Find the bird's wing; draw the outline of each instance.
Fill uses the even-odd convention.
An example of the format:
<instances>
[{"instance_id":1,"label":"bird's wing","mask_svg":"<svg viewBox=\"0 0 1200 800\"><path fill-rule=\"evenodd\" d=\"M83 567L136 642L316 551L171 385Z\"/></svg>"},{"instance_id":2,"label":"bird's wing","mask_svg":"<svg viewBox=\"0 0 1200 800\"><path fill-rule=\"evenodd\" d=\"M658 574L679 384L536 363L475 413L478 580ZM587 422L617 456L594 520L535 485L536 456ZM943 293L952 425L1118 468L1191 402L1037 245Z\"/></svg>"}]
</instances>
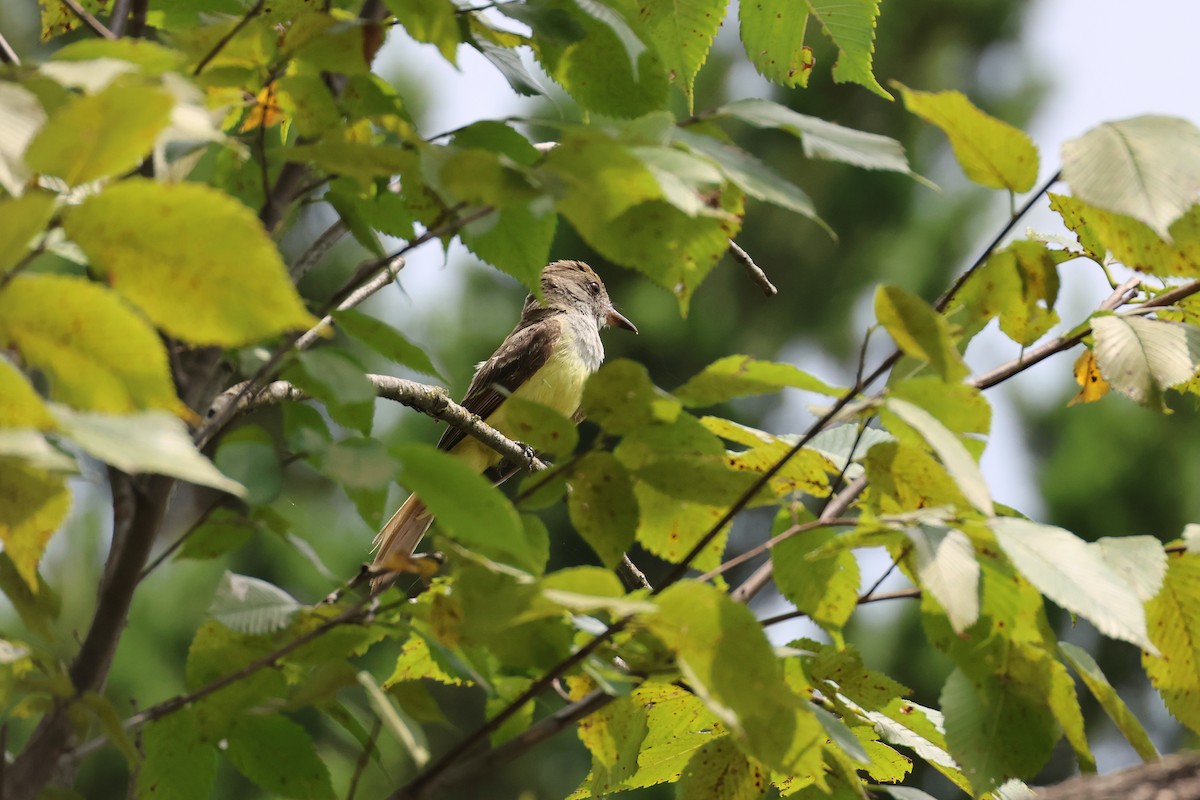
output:
<instances>
[{"instance_id":1,"label":"bird's wing","mask_svg":"<svg viewBox=\"0 0 1200 800\"><path fill-rule=\"evenodd\" d=\"M486 420L500 405L507 396L518 388L548 361L561 330L558 320L550 317L518 329L509 335L494 354L480 366L472 380L462 404L469 411ZM459 428L449 426L439 441L438 449L449 451L467 435Z\"/></svg>"}]
</instances>

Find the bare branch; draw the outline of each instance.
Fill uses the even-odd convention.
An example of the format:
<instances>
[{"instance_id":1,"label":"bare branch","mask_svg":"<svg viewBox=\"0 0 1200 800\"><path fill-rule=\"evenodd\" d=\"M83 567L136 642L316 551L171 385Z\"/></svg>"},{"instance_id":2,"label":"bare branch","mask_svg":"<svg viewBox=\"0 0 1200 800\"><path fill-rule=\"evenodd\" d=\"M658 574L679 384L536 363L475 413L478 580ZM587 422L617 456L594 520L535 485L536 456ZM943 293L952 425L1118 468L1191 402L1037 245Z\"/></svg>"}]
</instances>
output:
<instances>
[{"instance_id":1,"label":"bare branch","mask_svg":"<svg viewBox=\"0 0 1200 800\"><path fill-rule=\"evenodd\" d=\"M95 17L78 3L77 0L62 0L63 4L67 6L88 28L98 35L107 40L116 40L117 36Z\"/></svg>"},{"instance_id":2,"label":"bare branch","mask_svg":"<svg viewBox=\"0 0 1200 800\"><path fill-rule=\"evenodd\" d=\"M547 465L535 457L530 459L526 447L506 437L479 417L450 399L445 389L392 376L368 374L367 378L374 384L378 396L403 404L458 428L494 450L511 462L529 466L534 471L546 469ZM243 385L232 387L214 402L214 408L228 409L229 418L253 409L289 401L303 401L311 398L303 390L286 381L274 381L253 394L243 393Z\"/></svg>"},{"instance_id":3,"label":"bare branch","mask_svg":"<svg viewBox=\"0 0 1200 800\"><path fill-rule=\"evenodd\" d=\"M766 296L771 297L778 294L778 290L771 282L763 270L757 265L746 251L731 239L729 243L729 252L733 259L744 268L747 274L762 290Z\"/></svg>"}]
</instances>

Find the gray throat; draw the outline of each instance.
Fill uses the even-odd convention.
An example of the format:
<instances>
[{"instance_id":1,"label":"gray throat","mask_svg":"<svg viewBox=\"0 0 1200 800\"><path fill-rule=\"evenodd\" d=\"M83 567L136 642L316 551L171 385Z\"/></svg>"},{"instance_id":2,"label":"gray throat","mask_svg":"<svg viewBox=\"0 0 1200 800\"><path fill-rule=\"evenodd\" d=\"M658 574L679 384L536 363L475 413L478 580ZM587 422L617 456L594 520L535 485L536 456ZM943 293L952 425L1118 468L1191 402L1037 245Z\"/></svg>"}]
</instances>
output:
<instances>
[{"instance_id":1,"label":"gray throat","mask_svg":"<svg viewBox=\"0 0 1200 800\"><path fill-rule=\"evenodd\" d=\"M580 358L584 363L589 373L595 372L600 366L604 359L604 351L598 325L594 316L585 313L569 312L564 315L565 324L570 328L571 340Z\"/></svg>"}]
</instances>

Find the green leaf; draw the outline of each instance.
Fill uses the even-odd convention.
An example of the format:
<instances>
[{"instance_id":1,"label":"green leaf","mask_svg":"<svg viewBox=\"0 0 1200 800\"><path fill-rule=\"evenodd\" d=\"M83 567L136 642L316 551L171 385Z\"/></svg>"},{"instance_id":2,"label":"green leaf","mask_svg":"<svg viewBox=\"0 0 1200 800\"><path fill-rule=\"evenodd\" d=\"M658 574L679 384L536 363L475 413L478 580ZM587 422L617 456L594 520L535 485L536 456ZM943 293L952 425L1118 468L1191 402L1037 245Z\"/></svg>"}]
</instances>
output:
<instances>
[{"instance_id":1,"label":"green leaf","mask_svg":"<svg viewBox=\"0 0 1200 800\"><path fill-rule=\"evenodd\" d=\"M891 744L909 749L944 775L966 793L971 789L954 760L946 750L942 714L938 711L896 697L882 712L867 711L865 717L870 720L883 739Z\"/></svg>"},{"instance_id":2,"label":"green leaf","mask_svg":"<svg viewBox=\"0 0 1200 800\"><path fill-rule=\"evenodd\" d=\"M46 41L72 31L84 24L80 17L68 6L59 0L52 0L51 2L39 3L41 26L41 40ZM89 13L95 15L104 13L104 0L83 0L78 4Z\"/></svg>"},{"instance_id":3,"label":"green leaf","mask_svg":"<svg viewBox=\"0 0 1200 800\"><path fill-rule=\"evenodd\" d=\"M403 464L396 481L418 494L429 509L436 515L437 523L450 537L470 546L483 548L485 552L500 552L508 555L519 565L537 571L537 554L513 506L495 487L455 457L427 445L405 444L392 447L392 452Z\"/></svg>"},{"instance_id":4,"label":"green leaf","mask_svg":"<svg viewBox=\"0 0 1200 800\"><path fill-rule=\"evenodd\" d=\"M248 542L256 529L254 523L238 512L227 509L217 509L207 520L189 535L175 556L175 560L195 559L204 560L217 558L239 549Z\"/></svg>"},{"instance_id":5,"label":"green leaf","mask_svg":"<svg viewBox=\"0 0 1200 800\"><path fill-rule=\"evenodd\" d=\"M910 167L902 144L893 138L841 126L823 119L799 113L783 105L759 98L746 98L723 105L712 113L717 116L732 117L755 127L781 130L800 139L806 157L844 163L865 169L891 171L915 176ZM781 24L776 20L778 28L786 27L786 23Z\"/></svg>"},{"instance_id":6,"label":"green leaf","mask_svg":"<svg viewBox=\"0 0 1200 800\"><path fill-rule=\"evenodd\" d=\"M1073 534L1061 528L1012 517L992 519L989 524L999 543L1014 565L1039 591L1064 608L1088 619L1103 633L1111 637L1131 642L1153 652L1154 645L1147 633L1147 618L1137 594L1105 561L1099 553Z\"/></svg>"},{"instance_id":7,"label":"green leaf","mask_svg":"<svg viewBox=\"0 0 1200 800\"><path fill-rule=\"evenodd\" d=\"M183 54L166 46L142 39L126 38L112 40L91 38L74 41L60 48L52 56L53 62L68 62L89 61L104 58L126 61L139 67L139 72L143 75L157 76L167 72L180 71L184 60ZM83 6L87 7L91 4L84 1ZM96 4L102 7L102 1Z\"/></svg>"},{"instance_id":8,"label":"green leaf","mask_svg":"<svg viewBox=\"0 0 1200 800\"><path fill-rule=\"evenodd\" d=\"M393 12L408 34L417 41L433 44L448 62L456 63L456 51L461 38L456 5L449 0L386 0L385 4L389 10Z\"/></svg>"},{"instance_id":9,"label":"green leaf","mask_svg":"<svg viewBox=\"0 0 1200 800\"><path fill-rule=\"evenodd\" d=\"M373 419L376 391L361 365L345 352L328 348L318 348L300 354L294 367L286 372L284 377L296 384L306 392L325 404L331 417L338 423L366 434L370 431Z\"/></svg>"},{"instance_id":10,"label":"green leaf","mask_svg":"<svg viewBox=\"0 0 1200 800\"><path fill-rule=\"evenodd\" d=\"M208 608L207 614L236 632L253 635L260 635L281 630L289 625L302 606L285 591L263 580L226 571Z\"/></svg>"},{"instance_id":11,"label":"green leaf","mask_svg":"<svg viewBox=\"0 0 1200 800\"><path fill-rule=\"evenodd\" d=\"M651 382L647 369L642 365L626 359L617 359L606 363L589 378L585 387L582 406L587 418L597 423L609 433L622 435L655 422L672 422L677 418L682 407L675 398L659 389Z\"/></svg>"},{"instance_id":12,"label":"green leaf","mask_svg":"<svg viewBox=\"0 0 1200 800\"><path fill-rule=\"evenodd\" d=\"M1119 121L1103 123L1077 139L1066 142L1062 147L1063 177L1077 197L1100 208L1139 220L1169 241L1169 226L1195 204L1200 188L1200 131L1188 120L1158 115L1146 115Z\"/></svg>"},{"instance_id":13,"label":"green leaf","mask_svg":"<svg viewBox=\"0 0 1200 800\"><path fill-rule=\"evenodd\" d=\"M568 456L573 453L578 442L578 431L575 422L550 406L511 394L504 402L504 414L503 427L506 435L533 448L537 452L551 456Z\"/></svg>"},{"instance_id":14,"label":"green leaf","mask_svg":"<svg viewBox=\"0 0 1200 800\"><path fill-rule=\"evenodd\" d=\"M674 138L684 143L695 153L708 157L727 179L736 185L749 196L797 213L818 223L828 231L828 227L820 219L811 200L806 193L754 156L731 145L724 144L710 137L680 129L674 132Z\"/></svg>"},{"instance_id":15,"label":"green leaf","mask_svg":"<svg viewBox=\"0 0 1200 800\"><path fill-rule=\"evenodd\" d=\"M1103 210L1069 196L1050 194L1051 208L1061 215L1065 224L1074 232L1085 252L1096 261L1103 263L1109 253L1116 260L1133 269L1152 275L1197 277L1200 273L1200 206L1194 206L1169 227L1170 243L1147 225L1131 217Z\"/></svg>"},{"instance_id":16,"label":"green leaf","mask_svg":"<svg viewBox=\"0 0 1200 800\"><path fill-rule=\"evenodd\" d=\"M24 374L5 357L0 356L0 428L31 428L39 430L51 430L57 425L48 408Z\"/></svg>"},{"instance_id":17,"label":"green leaf","mask_svg":"<svg viewBox=\"0 0 1200 800\"><path fill-rule=\"evenodd\" d=\"M33 239L45 230L53 215L57 197L51 193L32 189L21 196L0 201L0 275L6 274L25 257L33 243Z\"/></svg>"},{"instance_id":18,"label":"green leaf","mask_svg":"<svg viewBox=\"0 0 1200 800\"><path fill-rule=\"evenodd\" d=\"M337 326L381 355L401 365L420 373L440 378L442 377L425 352L420 348L412 343L401 333L385 322L353 309L334 312L333 316Z\"/></svg>"},{"instance_id":19,"label":"green leaf","mask_svg":"<svg viewBox=\"0 0 1200 800\"><path fill-rule=\"evenodd\" d=\"M238 428L222 438L214 457L214 462L223 473L246 488L244 499L248 505L255 506L266 505L278 497L283 487L283 468L272 437L260 426L251 424Z\"/></svg>"},{"instance_id":20,"label":"green leaf","mask_svg":"<svg viewBox=\"0 0 1200 800\"><path fill-rule=\"evenodd\" d=\"M833 80L840 83L849 82L856 83L890 101L893 97L877 82L872 71L876 21L879 14L880 0L806 0L806 5L838 49L838 59L832 71Z\"/></svg>"},{"instance_id":21,"label":"green leaf","mask_svg":"<svg viewBox=\"0 0 1200 800\"><path fill-rule=\"evenodd\" d=\"M230 675L271 653L278 646L271 637L238 634L215 619L202 624L192 641L188 653L185 675L187 688L192 691ZM220 740L228 734L231 721L245 715L247 710L271 703L273 699L284 696L286 684L282 670L264 669L233 682L192 705L204 739L211 741Z\"/></svg>"},{"instance_id":22,"label":"green leaf","mask_svg":"<svg viewBox=\"0 0 1200 800\"><path fill-rule=\"evenodd\" d=\"M440 648L437 654L431 649L429 641L422 635L415 633L404 643L397 661L393 675L383 684L386 689L403 682L424 679L430 679L444 684L457 686L471 683L470 681L447 671L448 667L442 663L442 652Z\"/></svg>"},{"instance_id":23,"label":"green leaf","mask_svg":"<svg viewBox=\"0 0 1200 800\"><path fill-rule=\"evenodd\" d=\"M636 541L651 553L671 563L679 563L701 539L724 515L725 507L682 500L660 491L645 482L637 481L634 487L639 513ZM692 567L699 570L713 569L721 562L730 527L727 523L692 563Z\"/></svg>"},{"instance_id":24,"label":"green leaf","mask_svg":"<svg viewBox=\"0 0 1200 800\"><path fill-rule=\"evenodd\" d=\"M26 163L37 172L62 178L69 186L76 186L132 170L149 154L159 134L168 124L175 100L172 94L157 86L111 85L95 94L76 97L55 112L29 145L25 154Z\"/></svg>"},{"instance_id":25,"label":"green leaf","mask_svg":"<svg viewBox=\"0 0 1200 800\"><path fill-rule=\"evenodd\" d=\"M961 508L970 505L958 485L941 464L921 448L898 442L883 442L871 448L863 463L873 491L870 499L872 507L883 513L908 512L945 506Z\"/></svg>"},{"instance_id":26,"label":"green leaf","mask_svg":"<svg viewBox=\"0 0 1200 800\"><path fill-rule=\"evenodd\" d=\"M874 302L876 318L886 329L902 352L911 357L928 364L948 382L958 382L970 372L957 348L948 322L921 298L899 287L884 285L877 289Z\"/></svg>"},{"instance_id":27,"label":"green leaf","mask_svg":"<svg viewBox=\"0 0 1200 800\"><path fill-rule=\"evenodd\" d=\"M535 52L546 73L558 83L583 107L601 114L624 118L634 117L660 108L665 104L668 82L666 70L657 50L646 46L618 10L591 0L548 0L545 5L568 16L583 32L582 38L568 43L550 38L542 39Z\"/></svg>"},{"instance_id":28,"label":"green leaf","mask_svg":"<svg viewBox=\"0 0 1200 800\"><path fill-rule=\"evenodd\" d=\"M610 569L590 566L580 566L559 570L543 577L541 581L543 597L573 612L592 613L598 611L608 611L617 614L630 615L636 613L653 613L658 610L650 600L627 597L620 580Z\"/></svg>"},{"instance_id":29,"label":"green leaf","mask_svg":"<svg viewBox=\"0 0 1200 800\"><path fill-rule=\"evenodd\" d=\"M57 275L17 275L0 292L0 347L13 347L29 366L43 371L49 378L51 397L81 408L120 413L151 407L183 412L170 375L166 351L158 335L139 315L125 305L115 293L105 287L80 278Z\"/></svg>"},{"instance_id":30,"label":"green leaf","mask_svg":"<svg viewBox=\"0 0 1200 800\"><path fill-rule=\"evenodd\" d=\"M986 187L1019 193L1029 191L1037 180L1039 157L1032 140L1020 130L981 111L963 93L955 91L929 92L916 91L895 82L909 111L939 128L948 136L956 158L969 179Z\"/></svg>"},{"instance_id":31,"label":"green leaf","mask_svg":"<svg viewBox=\"0 0 1200 800\"><path fill-rule=\"evenodd\" d=\"M844 390L832 387L791 364L762 361L746 355L729 355L711 364L672 393L685 405L691 407L716 405L734 398L774 392L789 387L835 397Z\"/></svg>"},{"instance_id":32,"label":"green leaf","mask_svg":"<svg viewBox=\"0 0 1200 800\"><path fill-rule=\"evenodd\" d=\"M968 501L984 514L991 516L994 512L992 501L978 464L959 438L928 412L919 407L899 398L892 398L887 401L886 409L915 430L937 455Z\"/></svg>"},{"instance_id":33,"label":"green leaf","mask_svg":"<svg viewBox=\"0 0 1200 800\"><path fill-rule=\"evenodd\" d=\"M611 568L619 564L623 555L632 545L639 521L637 501L629 475L617 459L609 453L601 451L586 453L571 469L568 480L569 487L568 506L572 526L597 554L604 565Z\"/></svg>"},{"instance_id":34,"label":"green leaf","mask_svg":"<svg viewBox=\"0 0 1200 800\"><path fill-rule=\"evenodd\" d=\"M694 79L705 61L725 14L726 0L636 0L638 27L657 50L664 62L669 81L679 86L687 100L689 113L692 112Z\"/></svg>"},{"instance_id":35,"label":"green leaf","mask_svg":"<svg viewBox=\"0 0 1200 800\"><path fill-rule=\"evenodd\" d=\"M109 187L65 216L65 232L83 249L94 266L107 273L113 287L141 309L160 328L187 341L204 345L240 346L287 331L310 328L318 321L308 313L291 283L279 253L254 213L225 193L196 183L167 184L134 178ZM180 313L180 302L187 302L188 314Z\"/></svg>"},{"instance_id":36,"label":"green leaf","mask_svg":"<svg viewBox=\"0 0 1200 800\"><path fill-rule=\"evenodd\" d=\"M1142 725L1110 683L1099 666L1086 650L1067 642L1060 642L1059 647L1062 654L1126 739L1144 761L1150 762L1159 759L1159 753Z\"/></svg>"},{"instance_id":37,"label":"green leaf","mask_svg":"<svg viewBox=\"0 0 1200 800\"><path fill-rule=\"evenodd\" d=\"M363 188L371 187L375 178L383 178L401 174L416 176L418 154L413 150L391 145L380 145L349 141L328 141L315 144L299 145L290 148L290 159L299 162L311 162L327 173L344 176L357 180Z\"/></svg>"},{"instance_id":38,"label":"green leaf","mask_svg":"<svg viewBox=\"0 0 1200 800\"><path fill-rule=\"evenodd\" d=\"M993 254L969 279L956 300L970 310L969 325L974 329L982 328L993 316L999 316L1001 330L1012 339L1023 346L1029 346L1051 329L1060 320L1054 309L1059 289L1058 265L1072 257L1071 253L1061 250L1051 250L1042 242L1020 240Z\"/></svg>"},{"instance_id":39,"label":"green leaf","mask_svg":"<svg viewBox=\"0 0 1200 800\"><path fill-rule=\"evenodd\" d=\"M136 799L144 800L169 797L181 800L207 800L211 795L217 772L218 760L217 749L201 737L193 711L186 708L148 724L141 736L144 759L137 773Z\"/></svg>"},{"instance_id":40,"label":"green leaf","mask_svg":"<svg viewBox=\"0 0 1200 800\"><path fill-rule=\"evenodd\" d=\"M589 795L576 794L571 797L594 796L605 796L627 785L638 786L650 785L638 782L626 784L631 778L635 780L639 769L639 753L650 730L647 709L632 696L618 698L587 717L576 728L577 734L592 756L591 773L580 788L587 787ZM573 696L582 696L594 685L581 676L569 679ZM638 688L644 691L648 688L644 685Z\"/></svg>"},{"instance_id":41,"label":"green leaf","mask_svg":"<svg viewBox=\"0 0 1200 800\"><path fill-rule=\"evenodd\" d=\"M919 587L931 594L946 614L955 632L961 634L976 622L980 609L980 570L970 539L961 531L941 526L922 524L906 528L904 532L911 542L911 557Z\"/></svg>"},{"instance_id":42,"label":"green leaf","mask_svg":"<svg viewBox=\"0 0 1200 800\"><path fill-rule=\"evenodd\" d=\"M276 796L309 800L322 800L335 797L328 770L318 754L310 736L300 725L285 717L278 715L269 716L245 715L235 720L228 735L226 755L240 772L263 789Z\"/></svg>"},{"instance_id":43,"label":"green leaf","mask_svg":"<svg viewBox=\"0 0 1200 800\"><path fill-rule=\"evenodd\" d=\"M1046 706L1005 691L1003 686L993 680L974 682L959 668L948 677L941 694L940 703L945 716L945 733L949 748L977 796L996 788L1012 777L1032 777L1045 763L1058 737L1053 718ZM1020 731L1020 736L996 736L996 731Z\"/></svg>"},{"instance_id":44,"label":"green leaf","mask_svg":"<svg viewBox=\"0 0 1200 800\"><path fill-rule=\"evenodd\" d=\"M1107 314L1094 317L1091 322L1096 357L1102 376L1116 389L1140 404L1165 408L1161 395L1166 389L1188 381L1195 375L1200 364L1200 328L1186 324L1134 316L1119 316Z\"/></svg>"},{"instance_id":45,"label":"green leaf","mask_svg":"<svg viewBox=\"0 0 1200 800\"><path fill-rule=\"evenodd\" d=\"M387 486L396 474L398 466L380 440L352 437L335 443L328 449L322 462L324 472L347 488L368 489Z\"/></svg>"},{"instance_id":46,"label":"green leaf","mask_svg":"<svg viewBox=\"0 0 1200 800\"><path fill-rule=\"evenodd\" d=\"M150 411L120 415L73 411L61 406L53 409L62 433L88 454L125 472L169 475L202 486L208 486L239 497L244 496L246 489L220 472L196 447L183 422L176 417L163 411Z\"/></svg>"},{"instance_id":47,"label":"green leaf","mask_svg":"<svg viewBox=\"0 0 1200 800\"><path fill-rule=\"evenodd\" d=\"M1147 674L1173 716L1193 731L1200 731L1200 557L1193 552L1171 557L1163 588L1157 596L1146 604L1146 619L1152 641L1159 653L1142 652L1142 662Z\"/></svg>"},{"instance_id":48,"label":"green leaf","mask_svg":"<svg viewBox=\"0 0 1200 800\"><path fill-rule=\"evenodd\" d=\"M681 581L658 596L659 613L645 617L644 624L675 653L684 680L729 729L743 751L775 769L787 770L824 736L819 722L803 708L784 680L781 665L751 611L710 585Z\"/></svg>"},{"instance_id":49,"label":"green leaf","mask_svg":"<svg viewBox=\"0 0 1200 800\"><path fill-rule=\"evenodd\" d=\"M540 274L548 260L557 228L557 215L553 213L540 213L530 204L507 206L465 226L459 232L460 240L478 257L517 279L525 286L533 289L539 285Z\"/></svg>"},{"instance_id":50,"label":"green leaf","mask_svg":"<svg viewBox=\"0 0 1200 800\"><path fill-rule=\"evenodd\" d=\"M794 535L771 548L771 562L774 567L774 577L780 593L825 630L841 631L855 609L860 581L858 562L853 553L847 549L828 555L814 556L814 552L836 538L838 531L828 528L819 528ZM772 531L773 536L779 535L797 520L788 508L783 508L777 515Z\"/></svg>"},{"instance_id":51,"label":"green leaf","mask_svg":"<svg viewBox=\"0 0 1200 800\"><path fill-rule=\"evenodd\" d=\"M0 460L0 542L19 574L31 591L38 592L37 568L49 540L65 519L71 503L71 495L62 476L4 458Z\"/></svg>"},{"instance_id":52,"label":"green leaf","mask_svg":"<svg viewBox=\"0 0 1200 800\"><path fill-rule=\"evenodd\" d=\"M747 56L761 75L774 83L792 87L807 86L809 77L814 61L811 49L803 44L808 22L807 9L801 10L785 0L749 0L739 3L739 20L741 37Z\"/></svg>"},{"instance_id":53,"label":"green leaf","mask_svg":"<svg viewBox=\"0 0 1200 800\"><path fill-rule=\"evenodd\" d=\"M709 741L699 748L689 761L677 784L677 796L683 798L710 798L714 800L753 800L765 795L769 782L769 771L756 761L747 757L733 742L729 735Z\"/></svg>"}]
</instances>

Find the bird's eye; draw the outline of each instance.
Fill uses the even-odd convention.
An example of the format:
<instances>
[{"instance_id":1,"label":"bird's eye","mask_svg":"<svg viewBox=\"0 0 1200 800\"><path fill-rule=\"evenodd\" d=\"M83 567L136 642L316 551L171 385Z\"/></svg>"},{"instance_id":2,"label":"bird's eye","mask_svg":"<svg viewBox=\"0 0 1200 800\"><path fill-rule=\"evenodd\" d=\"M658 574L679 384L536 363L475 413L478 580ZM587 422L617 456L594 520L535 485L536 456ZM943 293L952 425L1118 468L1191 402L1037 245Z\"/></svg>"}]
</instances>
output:
<instances>
[{"instance_id":1,"label":"bird's eye","mask_svg":"<svg viewBox=\"0 0 1200 800\"><path fill-rule=\"evenodd\" d=\"M598 296L600 292L600 285L594 281L590 281L587 285L589 290L593 296Z\"/></svg>"}]
</instances>

